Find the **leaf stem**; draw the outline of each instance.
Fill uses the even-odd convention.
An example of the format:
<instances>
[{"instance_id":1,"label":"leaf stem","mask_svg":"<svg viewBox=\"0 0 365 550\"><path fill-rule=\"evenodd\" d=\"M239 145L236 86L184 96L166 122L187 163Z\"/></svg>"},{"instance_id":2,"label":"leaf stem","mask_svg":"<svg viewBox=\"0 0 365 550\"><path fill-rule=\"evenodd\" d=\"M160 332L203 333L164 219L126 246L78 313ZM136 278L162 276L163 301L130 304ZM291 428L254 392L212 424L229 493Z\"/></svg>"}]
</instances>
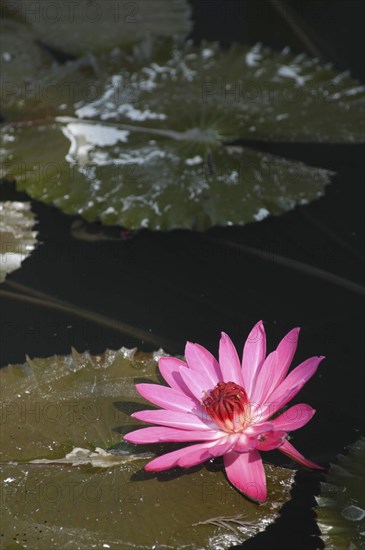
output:
<instances>
[{"instance_id":1,"label":"leaf stem","mask_svg":"<svg viewBox=\"0 0 365 550\"><path fill-rule=\"evenodd\" d=\"M365 296L365 288L361 285L337 275L317 267L277 254L246 245L236 243L222 239L216 239L212 237L202 237L205 239L224 246L243 251L252 256L256 256L263 260L272 262L290 269L301 272L336 285L362 296Z\"/></svg>"},{"instance_id":2,"label":"leaf stem","mask_svg":"<svg viewBox=\"0 0 365 550\"><path fill-rule=\"evenodd\" d=\"M312 217L306 210L308 209L301 209L300 212L301 216L308 222L321 231L329 237L340 246L345 249L350 253L358 260L362 263L364 263L365 259L362 253L354 248L353 246L344 239L338 235L326 225L315 217Z\"/></svg>"},{"instance_id":3,"label":"leaf stem","mask_svg":"<svg viewBox=\"0 0 365 550\"><path fill-rule=\"evenodd\" d=\"M47 294L28 287L19 283L12 281L5 281L5 283L23 293L0 290L0 296L17 301L23 301L37 306L44 307L64 312L112 329L137 339L171 351L174 347L171 342L140 329L127 324L79 307L57 299Z\"/></svg>"},{"instance_id":4,"label":"leaf stem","mask_svg":"<svg viewBox=\"0 0 365 550\"><path fill-rule=\"evenodd\" d=\"M320 51L314 42L310 38L308 34L304 28L305 27L304 22L300 19L298 15L293 12L292 8L287 5L289 3L278 0L269 0L270 3L276 11L280 14L296 36L297 36L309 53L315 57L323 60L323 57Z\"/></svg>"},{"instance_id":5,"label":"leaf stem","mask_svg":"<svg viewBox=\"0 0 365 550\"><path fill-rule=\"evenodd\" d=\"M103 126L116 128L123 130L142 133L171 138L177 141L196 141L200 143L205 143L210 144L218 142L217 137L214 133L209 130L202 130L198 128L192 128L183 132L171 130L154 128L142 127L126 124L114 123L90 119L65 116L59 116L54 118L48 118L28 120L21 120L12 122L4 125L4 129L8 126L15 127L19 127L36 126L59 123L67 124L69 123L98 124L103 124Z\"/></svg>"}]
</instances>

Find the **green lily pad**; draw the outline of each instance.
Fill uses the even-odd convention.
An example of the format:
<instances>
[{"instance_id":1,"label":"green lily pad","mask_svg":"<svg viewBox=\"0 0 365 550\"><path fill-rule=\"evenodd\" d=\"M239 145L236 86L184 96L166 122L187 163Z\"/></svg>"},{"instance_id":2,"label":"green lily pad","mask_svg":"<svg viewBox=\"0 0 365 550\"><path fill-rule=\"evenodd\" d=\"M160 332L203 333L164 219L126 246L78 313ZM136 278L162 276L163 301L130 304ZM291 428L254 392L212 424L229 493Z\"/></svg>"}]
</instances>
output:
<instances>
[{"instance_id":1,"label":"green lily pad","mask_svg":"<svg viewBox=\"0 0 365 550\"><path fill-rule=\"evenodd\" d=\"M37 231L32 230L35 223L35 217L31 210L31 206L29 202L15 202L8 201L6 202L0 202L0 282L4 281L7 274L19 268L23 260L34 250L37 240Z\"/></svg>"},{"instance_id":2,"label":"green lily pad","mask_svg":"<svg viewBox=\"0 0 365 550\"><path fill-rule=\"evenodd\" d=\"M226 147L227 142L240 138L267 140L334 142L357 142L364 138L361 122L364 89L345 75L338 75L328 66L320 67L317 62L301 56L294 57L286 51L278 54L257 46L250 49L235 45L229 52L222 52L217 45L205 43L199 50L188 43L184 48L172 48L170 59L151 63L133 72L126 68L108 79L100 96L94 101L80 101L75 104L76 118L58 116L50 121L20 124L5 127L6 157L10 175L17 178L19 188L47 203L53 203L66 213L83 215L88 221L99 220L106 224L117 224L133 229L144 227L166 230L176 228L206 229L213 225L244 224L262 219L270 214L279 214L320 197L330 180L331 172L246 148Z\"/></svg>"},{"instance_id":3,"label":"green lily pad","mask_svg":"<svg viewBox=\"0 0 365 550\"><path fill-rule=\"evenodd\" d=\"M234 490L224 477L223 468L204 466L188 470L173 470L155 475L144 471L143 466L152 454L166 452L172 445L134 446L122 441L121 434L141 424L129 416L131 412L142 406L143 399L137 395L134 385L136 377L158 382L156 359L163 353L145 354L123 348L93 357L86 353L73 352L71 356L29 360L23 365L8 366L0 371L0 381L2 405L0 472L2 483L1 501L2 511L1 541L5 548L19 543L25 547L70 548L150 548L154 545L166 548L227 548L235 542L243 541L261 531L276 519L282 505L289 499L295 471L270 466L266 467L270 497L266 503L260 506L248 501Z\"/></svg>"},{"instance_id":4,"label":"green lily pad","mask_svg":"<svg viewBox=\"0 0 365 550\"><path fill-rule=\"evenodd\" d=\"M149 36L162 36L169 37L173 36L186 37L191 30L191 9L186 0L140 0L136 1L114 0L104 0L100 2L91 2L87 0L78 0L74 2L66 2L62 0L53 0L51 4L48 0L29 0L25 2L16 0L7 0L6 4L9 9L23 16L34 32L36 38L48 46L71 55L76 56L110 50L118 46L132 45L144 40Z\"/></svg>"},{"instance_id":5,"label":"green lily pad","mask_svg":"<svg viewBox=\"0 0 365 550\"><path fill-rule=\"evenodd\" d=\"M330 181L331 172L254 150L240 147L226 147L214 142L192 142L123 129L103 123L82 121L75 119L59 118L53 124L23 128L17 127L7 129L5 136L7 141L9 176L16 178L18 187L41 201L54 204L66 213L79 214L89 221L100 219L104 224L117 224L133 229L144 227L165 230L176 228L206 229L213 225L243 224L260 220L271 214L278 214L321 197L326 184Z\"/></svg>"},{"instance_id":6,"label":"green lily pad","mask_svg":"<svg viewBox=\"0 0 365 550\"><path fill-rule=\"evenodd\" d=\"M365 451L365 438L361 438L349 448L347 456L339 455L337 464L331 465L325 482L321 484L321 496L317 498L319 508L316 510L318 518L318 524L321 530L323 539L326 544L326 548L336 550L354 550L363 548L365 540L365 495L364 491Z\"/></svg>"},{"instance_id":7,"label":"green lily pad","mask_svg":"<svg viewBox=\"0 0 365 550\"><path fill-rule=\"evenodd\" d=\"M287 49L279 53L258 45L252 48L235 44L227 51L223 50L215 43L205 43L197 49L189 42L183 47L173 48L170 59L158 60L134 72L124 69L109 79L100 98L93 102L84 101L77 105L76 114L82 118L93 118L166 130L186 132L198 129L202 134L190 137L190 141L201 141L205 138L222 141L244 138L252 140L310 142L363 142L365 137L361 116L364 112L365 87L349 77L348 73L337 74L330 65L320 65L317 60L307 58L304 54L295 56Z\"/></svg>"}]
</instances>

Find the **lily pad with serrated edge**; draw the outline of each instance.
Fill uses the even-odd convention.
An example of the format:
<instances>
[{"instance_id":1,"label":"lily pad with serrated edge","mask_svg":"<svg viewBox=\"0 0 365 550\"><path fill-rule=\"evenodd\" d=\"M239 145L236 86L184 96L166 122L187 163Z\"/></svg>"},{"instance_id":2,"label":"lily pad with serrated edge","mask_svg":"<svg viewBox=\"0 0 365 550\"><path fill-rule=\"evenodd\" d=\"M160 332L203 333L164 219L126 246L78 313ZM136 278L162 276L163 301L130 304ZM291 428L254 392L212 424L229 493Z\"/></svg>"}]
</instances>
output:
<instances>
[{"instance_id":1,"label":"lily pad with serrated edge","mask_svg":"<svg viewBox=\"0 0 365 550\"><path fill-rule=\"evenodd\" d=\"M37 242L37 231L32 230L35 224L35 216L31 210L31 206L29 202L23 202L8 201L4 202L0 202L0 282L4 281L7 274L19 268L23 260L31 254L35 247Z\"/></svg>"},{"instance_id":2,"label":"lily pad with serrated edge","mask_svg":"<svg viewBox=\"0 0 365 550\"><path fill-rule=\"evenodd\" d=\"M363 105L363 88L347 77L302 56L294 58L287 51L279 54L257 47L249 49L237 46L225 53L214 44L204 44L199 50L187 44L185 49L173 49L170 59L143 67L135 72L124 71L111 77L100 97L91 103L81 102L76 103L76 118L59 117L45 124L7 126L4 131L7 139L7 159L11 175L18 178L20 187L41 200L53 203L67 213L80 214L88 220L100 220L106 224L119 224L129 228L149 227L155 229L191 228L202 230L214 225L242 224L260 220L270 214L278 214L318 198L330 180L331 172L257 151L225 147L227 141L239 138L294 141L351 142L362 141L363 135L359 114ZM259 86L260 92L257 98L248 99L243 91ZM287 94L299 89L300 95L294 103ZM34 166L41 167L37 176L32 173Z\"/></svg>"},{"instance_id":3,"label":"lily pad with serrated edge","mask_svg":"<svg viewBox=\"0 0 365 550\"><path fill-rule=\"evenodd\" d=\"M194 129L204 131L206 135L191 136L191 141L201 141L205 138L221 141L243 138L264 141L344 143L363 142L365 138L365 130L361 119L365 109L365 87L355 80L351 79L348 72L338 74L331 65L320 65L318 60L309 58L303 54L294 56L288 48L279 53L259 45L250 48L235 43L228 51L221 49L217 43L204 42L200 48L196 48L188 41L184 47L173 47L169 58L155 61L134 71L124 68L106 82L104 91L100 98L93 102L79 102L75 113L81 118L96 118L100 120L173 131L188 132Z\"/></svg>"},{"instance_id":4,"label":"lily pad with serrated edge","mask_svg":"<svg viewBox=\"0 0 365 550\"><path fill-rule=\"evenodd\" d=\"M321 483L321 494L317 499L318 507L316 511L319 525L326 547L330 550L359 550L364 547L365 537L365 497L364 488L365 480L364 476L365 466L365 438L361 438L349 448L347 455L339 455L337 464L332 464L326 477L325 482Z\"/></svg>"},{"instance_id":5,"label":"lily pad with serrated edge","mask_svg":"<svg viewBox=\"0 0 365 550\"><path fill-rule=\"evenodd\" d=\"M117 224L133 229L144 227L166 230L180 228L203 230L215 225L245 224L254 221L259 221L270 214L278 214L319 198L330 179L331 172L269 154L242 147L225 147L217 143L195 143L121 129L102 123L81 121L73 119L61 119L50 125L8 129L7 136L13 139L9 142L7 163L11 176L16 178L18 189L26 190L31 196L47 203L52 203L68 214L79 214L89 221L100 220L105 224Z\"/></svg>"},{"instance_id":6,"label":"lily pad with serrated edge","mask_svg":"<svg viewBox=\"0 0 365 550\"><path fill-rule=\"evenodd\" d=\"M266 467L270 497L261 507L245 499L230 486L220 469L203 466L189 470L173 470L155 475L144 471L143 467L149 457L172 448L167 445L134 446L122 441L120 434L135 428L138 423L129 416L132 411L142 407L142 399L135 391L134 384L136 377L158 382L156 359L163 353L145 354L123 348L118 351L107 351L98 357L74 352L71 356L29 360L23 365L11 365L0 370L2 401L2 439L0 473L2 482L2 545L23 544L30 547L65 548L88 548L107 544L112 547L151 548L154 544L169 548L228 548L230 544L250 538L276 519L281 507L289 498L295 472L272 466ZM234 534L229 527L230 518L239 516L242 520Z\"/></svg>"}]
</instances>

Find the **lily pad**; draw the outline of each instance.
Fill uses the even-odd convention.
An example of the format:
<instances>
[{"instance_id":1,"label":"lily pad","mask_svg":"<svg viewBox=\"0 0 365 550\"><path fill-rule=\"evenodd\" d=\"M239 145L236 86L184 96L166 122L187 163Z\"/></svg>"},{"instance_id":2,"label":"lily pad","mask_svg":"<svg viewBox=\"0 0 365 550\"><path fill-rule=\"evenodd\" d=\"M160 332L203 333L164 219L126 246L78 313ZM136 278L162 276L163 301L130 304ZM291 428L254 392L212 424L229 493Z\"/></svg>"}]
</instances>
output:
<instances>
[{"instance_id":1,"label":"lily pad","mask_svg":"<svg viewBox=\"0 0 365 550\"><path fill-rule=\"evenodd\" d=\"M104 0L100 2L91 2L87 0L79 0L69 3L62 0L55 0L51 3L47 0L29 0L25 2L16 0L6 0L7 7L23 16L34 32L36 39L53 48L73 56L110 50L118 46L132 45L144 40L149 36L162 36L169 37L173 36L186 37L191 30L191 9L186 0L140 0L136 1L114 0Z\"/></svg>"},{"instance_id":2,"label":"lily pad","mask_svg":"<svg viewBox=\"0 0 365 550\"><path fill-rule=\"evenodd\" d=\"M158 60L134 72L124 69L110 78L101 97L92 103L85 101L77 105L76 114L82 118L93 118L166 130L186 132L199 130L199 134L186 136L190 141L246 139L267 141L320 142L335 142L344 143L365 141L365 133L361 118L364 111L365 87L345 73L338 74L330 65L320 65L317 60L308 58L303 54L295 56L287 49L279 53L258 45L251 48L235 44L227 51L222 49L215 43L205 43L197 49L189 42L183 47L173 48L170 59Z\"/></svg>"},{"instance_id":3,"label":"lily pad","mask_svg":"<svg viewBox=\"0 0 365 550\"><path fill-rule=\"evenodd\" d=\"M34 250L37 240L37 231L32 230L35 223L35 217L31 210L31 206L29 202L15 202L8 201L6 202L0 202L0 282L4 281L7 274L19 268L23 260Z\"/></svg>"},{"instance_id":4,"label":"lily pad","mask_svg":"<svg viewBox=\"0 0 365 550\"><path fill-rule=\"evenodd\" d=\"M226 147L227 143L239 138L269 140L332 142L355 142L364 139L361 117L365 89L345 75L338 75L328 66L320 67L318 63L303 56L294 57L286 51L279 54L260 47L248 49L237 45L225 53L215 44L205 44L198 49L189 44L182 48L173 48L170 59L151 63L133 72L125 68L108 79L100 96L94 101L79 101L74 105L77 118L63 117L5 127L7 162L10 174L18 179L18 186L42 201L54 204L67 213L83 215L88 221L99 220L106 224L118 224L131 229L142 227L166 230L176 228L206 229L213 225L244 224L262 219L270 214L279 214L320 197L333 173L248 148Z\"/></svg>"},{"instance_id":5,"label":"lily pad","mask_svg":"<svg viewBox=\"0 0 365 550\"><path fill-rule=\"evenodd\" d=\"M189 228L204 230L213 225L225 225L242 224L263 219L270 214L278 214L320 197L324 187L330 180L330 172L254 150L240 147L225 147L216 143L195 143L123 129L103 123L82 121L75 119L59 118L54 124L23 128L15 127L5 133L8 145L8 159L9 175L16 178L18 189L25 190L33 197L55 205L70 215L77 213L90 221L99 219L105 224L117 224L133 229L148 227L155 229Z\"/></svg>"},{"instance_id":6,"label":"lily pad","mask_svg":"<svg viewBox=\"0 0 365 550\"><path fill-rule=\"evenodd\" d=\"M32 0L28 1L8 0L3 10L5 17L1 18L1 48L2 54L1 95L3 114L9 119L55 116L60 113L73 115L73 103L82 100L93 101L102 89L106 78L126 62L127 56L133 51L134 59L151 59L160 49L187 36L191 30L191 9L186 0L143 0L138 2L127 2L120 0L105 0L101 2L90 2L86 0L68 3L61 0L50 3L46 0ZM71 58L66 61L58 62L65 54ZM123 46L122 52L117 46Z\"/></svg>"},{"instance_id":7,"label":"lily pad","mask_svg":"<svg viewBox=\"0 0 365 550\"><path fill-rule=\"evenodd\" d=\"M2 56L1 61L1 85L2 109L6 109L11 97L15 95L22 96L21 99L24 100L24 92L31 82L35 82L44 76L46 71L50 68L52 59L50 55L48 54L35 43L33 33L21 22L8 19L1 19L1 36L0 40Z\"/></svg>"},{"instance_id":8,"label":"lily pad","mask_svg":"<svg viewBox=\"0 0 365 550\"><path fill-rule=\"evenodd\" d=\"M268 526L277 516L281 507L289 498L294 471L272 466L266 466L270 495L270 500L260 506L246 500L231 487L223 475L223 468L212 464L189 470L174 470L158 474L145 473L143 466L152 453L164 452L172 446L134 446L121 440L121 434L137 427L138 423L129 416L132 411L142 406L142 398L137 395L134 386L136 376L158 381L156 359L163 353L145 354L123 348L93 357L86 353L73 352L71 356L29 360L23 365L8 366L0 371L2 402L2 441L0 469L2 482L2 544L6 547L16 543L25 547L70 548L150 548L155 545L167 548L228 548L230 544L245 540Z\"/></svg>"},{"instance_id":9,"label":"lily pad","mask_svg":"<svg viewBox=\"0 0 365 550\"><path fill-rule=\"evenodd\" d=\"M97 75L101 78L98 64L92 56L87 56L74 60L70 60L62 64L56 61L47 49L37 42L33 32L23 23L16 20L3 18L1 22L1 73L0 77L2 113L8 120L41 118L74 113L74 103L87 97L91 100L97 98L101 85L97 79Z\"/></svg>"},{"instance_id":10,"label":"lily pad","mask_svg":"<svg viewBox=\"0 0 365 550\"><path fill-rule=\"evenodd\" d=\"M331 465L325 482L321 484L321 496L317 498L319 508L317 510L318 522L326 548L336 550L354 550L363 548L365 540L365 499L364 486L365 480L364 476L365 466L365 439L362 438L350 447L347 456L340 455L336 464Z\"/></svg>"}]
</instances>

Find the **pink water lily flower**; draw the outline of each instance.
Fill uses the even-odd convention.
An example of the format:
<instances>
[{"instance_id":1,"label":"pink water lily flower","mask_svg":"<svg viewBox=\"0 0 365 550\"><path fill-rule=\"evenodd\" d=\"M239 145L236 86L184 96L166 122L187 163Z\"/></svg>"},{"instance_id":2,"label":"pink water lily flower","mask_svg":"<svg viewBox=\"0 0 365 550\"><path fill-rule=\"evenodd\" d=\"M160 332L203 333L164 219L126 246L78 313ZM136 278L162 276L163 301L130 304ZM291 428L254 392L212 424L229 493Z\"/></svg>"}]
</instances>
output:
<instances>
[{"instance_id":1,"label":"pink water lily flower","mask_svg":"<svg viewBox=\"0 0 365 550\"><path fill-rule=\"evenodd\" d=\"M266 356L266 337L263 324L260 320L252 330L244 346L242 364L230 338L223 332L219 346L219 362L202 346L188 342L185 351L186 362L172 357L160 358L159 369L169 387L155 384L139 384L135 386L142 396L162 409L141 411L131 415L139 420L160 425L140 429L127 434L124 439L132 443L142 444L166 442L200 442L165 454L154 459L145 466L145 470L157 472L175 467L189 468L215 457L223 456L225 469L229 481L239 490L250 498L258 502L264 501L267 495L265 471L259 451L277 449L303 465L312 468L321 468L298 452L288 440L288 432L301 428L313 417L315 410L307 404L294 405L278 416L271 418L292 399L316 371L323 356L309 358L287 374L297 346L299 329L295 328L288 333L279 344L276 350Z\"/></svg>"}]
</instances>

